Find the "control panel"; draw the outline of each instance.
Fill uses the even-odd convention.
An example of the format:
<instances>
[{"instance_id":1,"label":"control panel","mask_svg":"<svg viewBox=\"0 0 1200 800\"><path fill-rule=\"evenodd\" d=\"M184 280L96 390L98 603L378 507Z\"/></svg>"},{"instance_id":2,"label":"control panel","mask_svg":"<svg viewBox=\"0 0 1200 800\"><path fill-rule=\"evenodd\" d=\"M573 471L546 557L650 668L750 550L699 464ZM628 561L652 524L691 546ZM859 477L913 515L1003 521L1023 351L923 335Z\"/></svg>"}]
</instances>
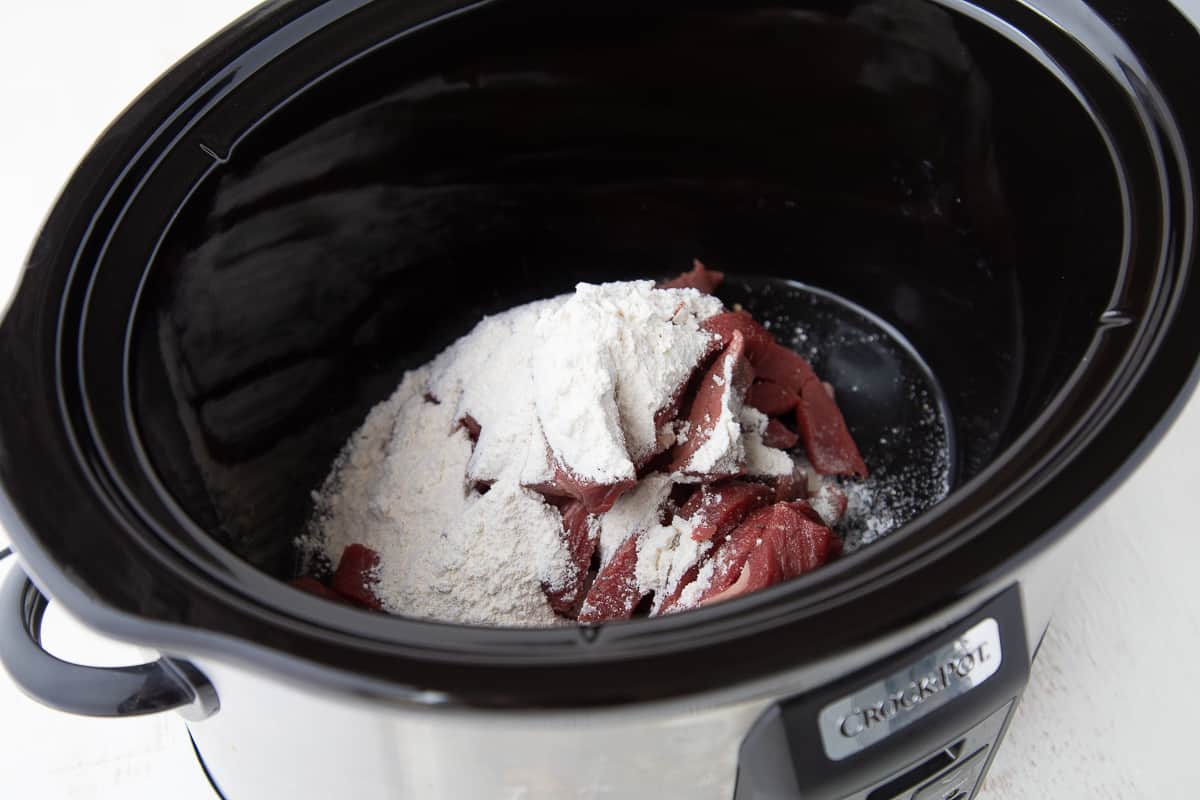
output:
<instances>
[{"instance_id":1,"label":"control panel","mask_svg":"<svg viewBox=\"0 0 1200 800\"><path fill-rule=\"evenodd\" d=\"M833 684L778 703L762 716L742 744L735 800L792 800L796 798L826 798L830 800L969 800L975 796L1028 678L1029 663L1018 588L1013 586L938 636L931 637L880 663Z\"/></svg>"}]
</instances>

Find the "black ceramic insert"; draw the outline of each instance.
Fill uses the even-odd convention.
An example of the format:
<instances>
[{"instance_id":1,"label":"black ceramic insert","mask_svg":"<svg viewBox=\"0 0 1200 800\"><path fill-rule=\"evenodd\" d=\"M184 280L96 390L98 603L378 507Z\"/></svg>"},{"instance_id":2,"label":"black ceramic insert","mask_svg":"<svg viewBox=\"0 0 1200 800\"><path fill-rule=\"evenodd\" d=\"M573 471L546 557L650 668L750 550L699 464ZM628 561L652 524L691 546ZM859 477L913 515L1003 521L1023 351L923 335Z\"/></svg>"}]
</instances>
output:
<instances>
[{"instance_id":1,"label":"black ceramic insert","mask_svg":"<svg viewBox=\"0 0 1200 800\"><path fill-rule=\"evenodd\" d=\"M694 256L731 273L793 279L834 292L880 313L914 344L944 386L956 425L964 478L973 477L1044 408L1091 345L1118 280L1122 231L1121 195L1100 134L1082 107L1035 62L990 32L927 3L865 3L854 8L681 6L632 18L618 7L561 13L553 4L498 5L383 48L299 98L232 148L230 158L201 181L156 256L136 323L132 410L151 461L185 512L247 559L282 577L291 570L289 541L303 528L315 489L350 431L398 384L402 370L419 365L488 313L572 289L575 282L662 276L686 269ZM886 395L857 409L861 427L896 400Z\"/></svg>"}]
</instances>

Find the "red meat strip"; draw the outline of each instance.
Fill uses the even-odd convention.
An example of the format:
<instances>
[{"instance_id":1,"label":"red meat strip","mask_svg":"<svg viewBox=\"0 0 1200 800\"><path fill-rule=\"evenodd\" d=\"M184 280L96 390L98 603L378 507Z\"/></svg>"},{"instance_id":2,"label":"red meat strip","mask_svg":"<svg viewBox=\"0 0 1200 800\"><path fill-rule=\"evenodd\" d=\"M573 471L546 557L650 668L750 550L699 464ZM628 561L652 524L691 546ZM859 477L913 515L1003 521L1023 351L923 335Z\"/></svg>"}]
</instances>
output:
<instances>
[{"instance_id":1,"label":"red meat strip","mask_svg":"<svg viewBox=\"0 0 1200 800\"><path fill-rule=\"evenodd\" d=\"M319 597L341 603L347 602L343 597L316 579L310 576L301 576L290 581L290 585L297 589Z\"/></svg>"},{"instance_id":2,"label":"red meat strip","mask_svg":"<svg viewBox=\"0 0 1200 800\"><path fill-rule=\"evenodd\" d=\"M705 294L710 294L718 288L725 278L724 273L707 269L699 259L694 259L692 270L682 274L671 280L659 284L658 288L668 289L693 288Z\"/></svg>"},{"instance_id":3,"label":"red meat strip","mask_svg":"<svg viewBox=\"0 0 1200 800\"><path fill-rule=\"evenodd\" d=\"M806 503L779 503L753 512L730 536L713 557L716 561L713 578L699 600L700 605L729 599L762 589L812 570L821 565L841 550L841 542L826 526L812 518L814 514Z\"/></svg>"},{"instance_id":4,"label":"red meat strip","mask_svg":"<svg viewBox=\"0 0 1200 800\"><path fill-rule=\"evenodd\" d=\"M790 449L796 445L799 440L799 435L785 426L778 419L771 419L768 424L763 436L763 442L769 447L785 450Z\"/></svg>"},{"instance_id":5,"label":"red meat strip","mask_svg":"<svg viewBox=\"0 0 1200 800\"><path fill-rule=\"evenodd\" d=\"M773 382L794 394L800 394L805 386L811 381L816 381L819 385L819 380L806 360L791 350L773 342L770 347L764 348L756 353L756 377L761 380Z\"/></svg>"},{"instance_id":6,"label":"red meat strip","mask_svg":"<svg viewBox=\"0 0 1200 800\"><path fill-rule=\"evenodd\" d=\"M774 490L765 484L743 482L737 480L705 485L698 489L680 509L678 516L695 522L692 535L698 541L712 540L718 544L750 513L773 500ZM702 562L698 562L688 569L677 583L671 594L664 598L656 614L668 613L676 606L683 591L696 577Z\"/></svg>"},{"instance_id":7,"label":"red meat strip","mask_svg":"<svg viewBox=\"0 0 1200 800\"><path fill-rule=\"evenodd\" d=\"M578 616L578 622L594 624L607 621L629 619L643 597L636 578L637 548L640 532L627 537L600 571L588 592Z\"/></svg>"},{"instance_id":8,"label":"red meat strip","mask_svg":"<svg viewBox=\"0 0 1200 800\"><path fill-rule=\"evenodd\" d=\"M589 514L600 514L610 510L620 496L637 484L636 478L630 479L612 484L601 484L585 480L575 475L567 468L556 463L554 479L550 482L527 487L546 495L558 498L572 498L580 501Z\"/></svg>"},{"instance_id":9,"label":"red meat strip","mask_svg":"<svg viewBox=\"0 0 1200 800\"><path fill-rule=\"evenodd\" d=\"M688 396L689 387L692 382L690 375L675 391L668 403L655 414L654 421L656 429L660 429L668 423L674 422L679 416L685 402L694 399ZM660 471L669 467L671 460L671 453L669 445L665 450L651 453L639 463L634 464L640 475L646 472ZM703 364L708 362L709 357L721 350L722 346L719 341L714 339L710 344L708 351L702 357L699 363ZM698 368L693 371L693 377L699 372Z\"/></svg>"},{"instance_id":10,"label":"red meat strip","mask_svg":"<svg viewBox=\"0 0 1200 800\"><path fill-rule=\"evenodd\" d=\"M560 614L569 614L576 610L580 599L580 594L586 580L591 559L598 542L589 523L590 516L585 505L580 501L572 499L561 503L560 508L563 522L564 538L573 563L575 577L568 585L553 591L544 585L543 589L552 608Z\"/></svg>"},{"instance_id":11,"label":"red meat strip","mask_svg":"<svg viewBox=\"0 0 1200 800\"><path fill-rule=\"evenodd\" d=\"M652 616L659 616L683 609L678 608L680 598L683 592L696 578L703 560L692 565L684 574L671 593L658 606Z\"/></svg>"},{"instance_id":12,"label":"red meat strip","mask_svg":"<svg viewBox=\"0 0 1200 800\"><path fill-rule=\"evenodd\" d=\"M790 391L779 384L769 381L755 380L747 392L746 403L750 406L769 416L778 416L789 413L794 409L800 397L794 392Z\"/></svg>"},{"instance_id":13,"label":"red meat strip","mask_svg":"<svg viewBox=\"0 0 1200 800\"><path fill-rule=\"evenodd\" d=\"M748 507L743 506L738 515L728 515L725 521L712 537L716 547L714 553L719 554L725 549L725 542L730 538L731 530L739 530L753 515L761 515L765 511L773 511L762 507L773 502L773 490L761 483L740 483L740 486L762 488L763 492L755 494L756 504ZM671 594L660 603L657 614L669 614L675 610L679 610L679 598L688 586L700 573L700 567L705 563L703 559L689 568L679 580ZM714 511L726 511L730 509L732 496L727 488L722 494L722 503L708 505L694 504ZM821 524L821 517L803 501L792 505L795 509L816 523ZM685 506L679 513L686 519L691 519ZM701 527L691 534L700 539ZM804 477L802 473L799 485L803 486Z\"/></svg>"},{"instance_id":14,"label":"red meat strip","mask_svg":"<svg viewBox=\"0 0 1200 800\"><path fill-rule=\"evenodd\" d=\"M746 355L755 369L756 380L776 383L780 388L797 395L806 381L816 377L807 361L789 349L778 344L770 333L743 310L715 315L702 323L702 327L718 336L722 342L728 343L735 331L741 333L747 342Z\"/></svg>"},{"instance_id":15,"label":"red meat strip","mask_svg":"<svg viewBox=\"0 0 1200 800\"><path fill-rule=\"evenodd\" d=\"M716 559L715 571L708 587L702 595L700 601L731 586L739 576L741 568L749 557L765 524L774 514L774 505L751 511L724 541L718 543L712 554L689 570L679 582L674 592L658 607L660 615L682 610L678 604L679 599L685 589L696 577L707 561Z\"/></svg>"},{"instance_id":16,"label":"red meat strip","mask_svg":"<svg viewBox=\"0 0 1200 800\"><path fill-rule=\"evenodd\" d=\"M796 421L808 456L817 472L826 475L851 475L866 479L869 471L848 429L839 408L819 380L814 377L801 389L800 400L796 407Z\"/></svg>"},{"instance_id":17,"label":"red meat strip","mask_svg":"<svg viewBox=\"0 0 1200 800\"><path fill-rule=\"evenodd\" d=\"M702 486L679 511L679 516L694 523L692 535L695 540L704 541L723 536L728 533L752 511L770 502L773 494L771 489L763 484L733 480Z\"/></svg>"},{"instance_id":18,"label":"red meat strip","mask_svg":"<svg viewBox=\"0 0 1200 800\"><path fill-rule=\"evenodd\" d=\"M831 394L813 371L807 361L790 350L776 344L761 355L755 366L757 379L774 382L785 389L799 394L796 410L798 427L809 457L817 471L822 474L853 475L863 478L867 477L868 471L859 451Z\"/></svg>"},{"instance_id":19,"label":"red meat strip","mask_svg":"<svg viewBox=\"0 0 1200 800\"><path fill-rule=\"evenodd\" d=\"M775 383L783 389L799 396L796 408L798 427L810 460L820 474L853 475L862 478L867 477L867 468L836 404L806 360L797 354L775 342L771 334L744 312L728 312L711 318L702 325L725 342L731 341L734 333L739 333L746 339L746 355L753 369L756 380Z\"/></svg>"},{"instance_id":20,"label":"red meat strip","mask_svg":"<svg viewBox=\"0 0 1200 800\"><path fill-rule=\"evenodd\" d=\"M376 573L380 560L379 553L360 544L351 544L344 549L331 583L332 589L343 597L358 605L377 610L382 609L382 604L372 589L377 577Z\"/></svg>"},{"instance_id":21,"label":"red meat strip","mask_svg":"<svg viewBox=\"0 0 1200 800\"><path fill-rule=\"evenodd\" d=\"M728 344L702 378L688 414L688 429L687 440L674 448L670 470L688 471L692 457L709 438L720 416L727 392L745 393L753 379L753 371L745 355L746 343L740 332L735 330L731 334ZM731 381L725 382L724 377L727 364L732 361Z\"/></svg>"},{"instance_id":22,"label":"red meat strip","mask_svg":"<svg viewBox=\"0 0 1200 800\"><path fill-rule=\"evenodd\" d=\"M753 319L751 315L744 311L733 311L715 315L704 321L700 327L717 336L721 343L726 346L731 344L734 332L741 333L746 343L746 354L753 366L769 348L775 345L775 341L769 332Z\"/></svg>"}]
</instances>

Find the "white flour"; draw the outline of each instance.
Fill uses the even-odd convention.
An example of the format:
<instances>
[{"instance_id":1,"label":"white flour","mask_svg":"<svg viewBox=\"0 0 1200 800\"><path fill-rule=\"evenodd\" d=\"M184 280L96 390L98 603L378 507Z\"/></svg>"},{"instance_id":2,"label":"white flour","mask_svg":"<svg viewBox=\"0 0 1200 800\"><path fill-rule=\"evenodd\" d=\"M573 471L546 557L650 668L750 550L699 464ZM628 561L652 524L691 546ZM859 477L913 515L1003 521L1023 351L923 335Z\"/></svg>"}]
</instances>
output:
<instances>
[{"instance_id":1,"label":"white flour","mask_svg":"<svg viewBox=\"0 0 1200 800\"><path fill-rule=\"evenodd\" d=\"M663 601L675 591L684 575L714 546L711 540L699 541L693 538L694 520L675 517L669 525L657 525L645 532L638 542L636 576L640 591L644 594L655 592L653 611L657 611Z\"/></svg>"},{"instance_id":2,"label":"white flour","mask_svg":"<svg viewBox=\"0 0 1200 800\"><path fill-rule=\"evenodd\" d=\"M743 406L740 412L741 446L745 456L744 471L746 475L754 477L771 477L788 475L795 469L795 463L789 455L783 451L766 446L762 440L769 421L768 417L759 410L749 406Z\"/></svg>"},{"instance_id":3,"label":"white flour","mask_svg":"<svg viewBox=\"0 0 1200 800\"><path fill-rule=\"evenodd\" d=\"M635 477L636 467L656 452L660 436L655 416L666 407L713 344L712 336L700 328L700 322L724 310L719 300L692 290L656 290L650 281L596 285L579 284L575 294L537 322L538 345L532 354L533 386L538 416L551 451L578 476L597 482L614 482Z\"/></svg>"},{"instance_id":4,"label":"white flour","mask_svg":"<svg viewBox=\"0 0 1200 800\"><path fill-rule=\"evenodd\" d=\"M562 304L566 296L525 305L482 320L468 335L460 339L438 356L430 366L429 393L453 409L454 421L469 415L481 426L480 439L471 455L468 474L474 480L490 482L510 471L521 484L531 485L550 480L552 469L533 400L534 381L528 358L536 343L535 328L540 318Z\"/></svg>"},{"instance_id":5,"label":"white flour","mask_svg":"<svg viewBox=\"0 0 1200 800\"><path fill-rule=\"evenodd\" d=\"M709 587L715 572L717 559L713 558L708 560L701 566L695 579L684 588L680 595L678 602L679 606L685 608L692 608L696 606L704 593Z\"/></svg>"},{"instance_id":6,"label":"white flour","mask_svg":"<svg viewBox=\"0 0 1200 800\"><path fill-rule=\"evenodd\" d=\"M484 495L467 488L466 470L472 446L464 430L454 430L453 405L429 403L423 399L429 370L424 368L408 374L393 397L375 408L345 449L317 500L319 532L309 540L335 561L346 545L360 543L382 554L375 591L386 611L419 617L481 624L548 625L557 622L541 591L542 582L562 584L569 572L560 514L513 480L500 480Z\"/></svg>"},{"instance_id":7,"label":"white flour","mask_svg":"<svg viewBox=\"0 0 1200 800\"><path fill-rule=\"evenodd\" d=\"M635 535L659 524L662 512L667 503L672 486L671 476L657 472L647 476L634 488L619 498L610 510L599 517L600 535L598 548L601 564L607 564L612 555L629 536Z\"/></svg>"}]
</instances>

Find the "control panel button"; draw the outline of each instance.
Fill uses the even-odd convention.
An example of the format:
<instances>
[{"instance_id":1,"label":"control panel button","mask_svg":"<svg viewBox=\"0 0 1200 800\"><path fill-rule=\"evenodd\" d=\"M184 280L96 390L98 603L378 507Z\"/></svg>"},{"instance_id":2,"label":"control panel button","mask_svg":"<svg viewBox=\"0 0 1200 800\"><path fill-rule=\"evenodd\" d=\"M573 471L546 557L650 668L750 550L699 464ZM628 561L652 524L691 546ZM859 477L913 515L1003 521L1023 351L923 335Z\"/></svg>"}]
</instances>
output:
<instances>
[{"instance_id":1,"label":"control panel button","mask_svg":"<svg viewBox=\"0 0 1200 800\"><path fill-rule=\"evenodd\" d=\"M986 760L986 747L971 756L940 775L919 789L913 796L912 800L964 800L971 797L982 775Z\"/></svg>"}]
</instances>

